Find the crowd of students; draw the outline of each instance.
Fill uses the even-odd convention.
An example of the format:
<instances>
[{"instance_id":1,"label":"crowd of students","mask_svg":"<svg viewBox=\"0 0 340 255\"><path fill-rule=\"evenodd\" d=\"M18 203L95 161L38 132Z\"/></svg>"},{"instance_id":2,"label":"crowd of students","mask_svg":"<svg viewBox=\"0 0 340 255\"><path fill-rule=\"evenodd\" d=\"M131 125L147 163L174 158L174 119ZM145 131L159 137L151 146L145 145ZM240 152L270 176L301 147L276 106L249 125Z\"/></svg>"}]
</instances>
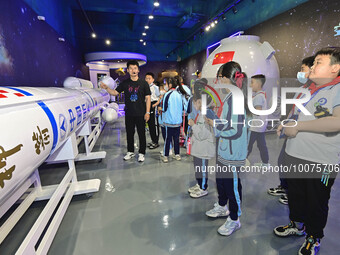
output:
<instances>
[{"instance_id":1,"label":"crowd of students","mask_svg":"<svg viewBox=\"0 0 340 255\"><path fill-rule=\"evenodd\" d=\"M258 167L268 167L269 163L268 150L265 141L266 118L262 116L250 114L246 103L241 114L233 114L233 85L242 90L247 103L247 77L238 63L231 61L222 65L216 74L218 87L225 89L222 109L218 117L209 107L203 115L202 106L202 96L208 96L205 89L207 82L204 78L196 81L191 89L183 84L178 76L165 80L165 85L161 87L156 100L156 93L153 89L153 74L147 73L146 82L138 78L138 62L129 61L128 65L129 79L121 84L116 90L109 89L104 83L100 86L115 96L120 92L125 91L126 124L128 152L123 159L128 160L134 156L133 145L133 136L136 125L140 144L138 161L144 161L145 147L145 121L148 121L152 111L158 110L159 116L158 122L161 127L164 140L164 147L162 151L162 161L167 164L173 147L173 158L181 161L179 141L184 111L188 114L189 131L191 151L197 184L187 190L192 198L198 198L208 194L208 174L207 167L210 159L216 158L216 169L230 169L226 171L216 171L216 186L219 200L205 213L209 217L227 217L225 223L218 228L218 234L228 236L241 227L240 218L241 214L242 188L239 169L246 164L247 157L251 152L255 140L260 151L262 163ZM328 203L331 191L336 175L335 169L339 168L340 138L340 48L328 47L320 50L312 57L303 60L301 70L296 77L310 93L312 97L303 105L312 115L306 114L296 107L291 110L289 118L297 121L285 123L285 127L279 126L277 132L280 137L285 136L285 141L277 163L292 168L320 166L320 170L308 175L304 170L293 176L280 176L280 186L269 189L268 193L272 195L280 195L284 203L288 203L290 223L274 228L274 234L279 237L294 236L307 236L297 254L304 255L317 254L320 248L320 240L324 235L323 230L326 225L328 213ZM253 91L253 105L256 110L267 109L266 94L262 89L267 79L262 73L251 77L251 87ZM249 128L244 123L251 119L265 124L255 128ZM152 141L150 148L158 148L158 140L150 132ZM294 98L303 98L305 94L297 94Z\"/></svg>"}]
</instances>

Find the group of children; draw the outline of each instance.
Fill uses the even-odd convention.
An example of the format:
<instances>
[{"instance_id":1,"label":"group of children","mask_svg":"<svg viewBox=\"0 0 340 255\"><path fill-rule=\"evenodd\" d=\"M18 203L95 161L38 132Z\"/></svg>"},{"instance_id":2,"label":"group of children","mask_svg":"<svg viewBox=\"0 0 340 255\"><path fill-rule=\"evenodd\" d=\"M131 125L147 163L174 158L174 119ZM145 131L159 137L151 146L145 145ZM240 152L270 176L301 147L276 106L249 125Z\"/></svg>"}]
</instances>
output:
<instances>
[{"instance_id":1,"label":"group of children","mask_svg":"<svg viewBox=\"0 0 340 255\"><path fill-rule=\"evenodd\" d=\"M279 226L274 229L275 235L282 237L294 235L307 236L297 254L304 255L316 254L320 248L320 240L323 236L323 230L326 225L331 188L334 182L335 174L334 167L339 167L340 143L340 48L324 48L316 53L313 64L304 65L311 69L298 74L298 78L311 93L311 99L303 105L312 115L306 115L298 109L293 108L288 117L297 120L297 126L292 122L278 128L278 136L284 134L286 138L279 160L279 165L294 166L309 166L319 164L324 164L321 173L306 177L305 172L296 177L287 176L280 180L286 184L267 190L271 194L279 194L278 189L285 190L280 195L288 194L287 202L289 206L291 223L284 226ZM268 166L269 161L268 152L265 140L266 118L256 115L252 115L253 123L257 120L265 124L254 128L249 128L245 125L250 117L248 106L244 105L243 114L233 114L233 97L230 86L236 86L241 89L247 103L247 77L238 63L232 61L222 65L217 72L217 79L220 86L225 86L226 94L223 103L221 115L217 117L213 114L202 114L202 97L205 93L204 89L207 82L204 78L196 81L191 92L192 107L188 118L189 122L191 138L191 153L193 159L197 184L189 188L190 197L196 198L208 195L208 173L207 168L209 159L216 157L216 170L228 166L229 171L216 171L216 184L218 195L218 202L205 214L209 217L228 217L224 224L217 230L219 234L227 236L242 227L239 218L241 214L242 188L239 172L240 167L244 166L247 156L251 153L254 142L257 141L262 161L261 167ZM160 108L165 141L163 162L167 162L171 143L173 143L176 159L180 161L179 150L179 129L183 120L182 115L189 103L190 92L185 91L177 78L173 78L168 81L169 90L164 94ZM266 94L262 91L262 87L265 83L265 76L261 74L251 77L251 87L253 91L253 107L258 110L267 109ZM328 114L320 117L320 109ZM297 99L303 95L295 95Z\"/></svg>"}]
</instances>

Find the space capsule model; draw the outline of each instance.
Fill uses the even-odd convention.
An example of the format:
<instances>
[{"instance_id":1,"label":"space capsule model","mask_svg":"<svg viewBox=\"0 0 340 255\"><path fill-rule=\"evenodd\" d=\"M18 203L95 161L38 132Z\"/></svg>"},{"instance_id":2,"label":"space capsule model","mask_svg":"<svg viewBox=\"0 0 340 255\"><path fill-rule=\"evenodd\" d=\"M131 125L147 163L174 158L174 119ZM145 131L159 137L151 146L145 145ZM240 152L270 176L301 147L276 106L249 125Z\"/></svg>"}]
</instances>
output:
<instances>
[{"instance_id":1,"label":"space capsule model","mask_svg":"<svg viewBox=\"0 0 340 255\"><path fill-rule=\"evenodd\" d=\"M271 45L266 41L261 44L259 36L247 35L238 36L226 38L220 41L220 45L211 53L204 64L202 71L202 77L207 78L209 82L209 85L214 86L218 69L225 63L230 61L234 61L240 64L242 71L246 73L248 78L257 74L262 74L266 76L266 82L263 88L267 96L267 101L271 99L272 91L272 87L278 87L279 83L279 71L278 64L275 57L275 51Z\"/></svg>"}]
</instances>

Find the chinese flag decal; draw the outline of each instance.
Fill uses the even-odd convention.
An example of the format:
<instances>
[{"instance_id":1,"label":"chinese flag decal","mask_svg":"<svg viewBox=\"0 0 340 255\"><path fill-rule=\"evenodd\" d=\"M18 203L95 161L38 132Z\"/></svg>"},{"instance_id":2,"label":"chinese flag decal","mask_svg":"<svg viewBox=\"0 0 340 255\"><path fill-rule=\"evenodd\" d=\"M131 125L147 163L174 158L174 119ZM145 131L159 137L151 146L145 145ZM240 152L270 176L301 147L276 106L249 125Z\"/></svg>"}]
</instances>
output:
<instances>
[{"instance_id":1,"label":"chinese flag decal","mask_svg":"<svg viewBox=\"0 0 340 255\"><path fill-rule=\"evenodd\" d=\"M222 52L215 54L212 65L221 64L223 64L233 60L233 58L235 51L228 51L226 52Z\"/></svg>"}]
</instances>

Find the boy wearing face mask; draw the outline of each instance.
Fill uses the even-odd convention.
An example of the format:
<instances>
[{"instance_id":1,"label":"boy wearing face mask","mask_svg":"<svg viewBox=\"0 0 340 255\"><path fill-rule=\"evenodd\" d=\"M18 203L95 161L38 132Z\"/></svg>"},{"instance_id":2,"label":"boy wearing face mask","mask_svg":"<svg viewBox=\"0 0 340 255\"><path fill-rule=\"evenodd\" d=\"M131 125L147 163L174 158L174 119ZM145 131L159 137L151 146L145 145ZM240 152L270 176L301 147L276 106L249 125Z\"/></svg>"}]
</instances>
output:
<instances>
[{"instance_id":1,"label":"boy wearing face mask","mask_svg":"<svg viewBox=\"0 0 340 255\"><path fill-rule=\"evenodd\" d=\"M277 236L284 237L295 235L300 236L306 235L306 239L299 250L298 255L313 255L317 254L320 248L320 241L323 237L328 215L330 194L337 173L339 169L340 155L340 47L331 47L322 49L316 53L314 63L310 73L309 78L312 82L309 87L311 98L303 105L310 114L297 111L297 124L292 122L286 124L284 129L280 125L277 131L278 134L284 133L288 138L284 156L285 165L290 169L295 167L302 166L301 171L295 172L293 178L287 179L289 189L288 193L289 201L289 217L291 221L288 225L275 227L274 232ZM313 166L316 166L315 171L307 170ZM320 108L322 108L323 116L320 115Z\"/></svg>"},{"instance_id":2,"label":"boy wearing face mask","mask_svg":"<svg viewBox=\"0 0 340 255\"><path fill-rule=\"evenodd\" d=\"M309 56L311 57L304 58L302 61L301 70L297 74L297 78L300 83L305 84L301 87L305 88L308 88L311 83L312 82L308 80L315 57L313 56ZM278 187L274 188L270 188L267 190L268 194L275 196L279 196L279 202L285 205L288 205L288 187L287 182L285 178L284 179L281 173L280 174L280 184ZM283 165L283 157L286 146L286 144L287 140L285 140L278 158L278 166ZM295 117L297 113L296 110L298 109L293 108L289 114L287 119L294 119L297 117ZM296 98L300 96L297 94L293 97Z\"/></svg>"}]
</instances>

